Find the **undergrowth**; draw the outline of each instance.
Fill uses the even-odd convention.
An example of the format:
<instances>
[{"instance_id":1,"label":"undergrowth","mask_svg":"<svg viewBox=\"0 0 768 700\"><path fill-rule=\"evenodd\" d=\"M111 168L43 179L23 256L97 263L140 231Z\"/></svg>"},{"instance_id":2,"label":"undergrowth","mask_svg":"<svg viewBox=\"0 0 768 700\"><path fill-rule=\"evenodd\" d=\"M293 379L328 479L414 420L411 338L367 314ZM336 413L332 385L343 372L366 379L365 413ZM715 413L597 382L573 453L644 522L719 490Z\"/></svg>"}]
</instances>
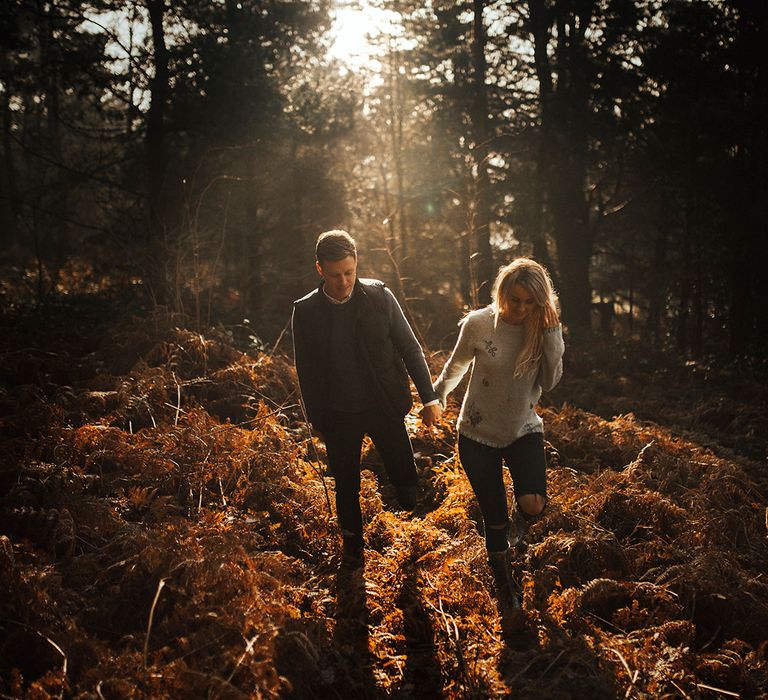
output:
<instances>
[{"instance_id":1,"label":"undergrowth","mask_svg":"<svg viewBox=\"0 0 768 700\"><path fill-rule=\"evenodd\" d=\"M21 318L7 321L0 351L0 429L4 456L0 472L0 692L5 697L139 698L144 697L413 697L482 698L651 697L656 698L765 697L767 692L768 556L765 462L719 444L710 431L698 441L694 419L682 429L648 421L649 403L607 416L606 404L632 408L632 390L603 396L599 414L588 412L565 394L589 386L587 374L578 374L542 409L549 466L549 506L515 551L513 566L522 596L526 628L517 630L500 610L485 557L479 510L454 452L455 401L440 426L430 430L408 417L422 482L415 514L399 513L371 443L364 446L361 498L366 530L365 566L355 572L339 567L339 536L333 511L333 482L325 474L323 445L310 435L298 409L296 378L289 359L278 353L244 354L224 327L198 334L155 319L112 318L73 332L74 318L61 318L44 326Z\"/></svg>"}]
</instances>

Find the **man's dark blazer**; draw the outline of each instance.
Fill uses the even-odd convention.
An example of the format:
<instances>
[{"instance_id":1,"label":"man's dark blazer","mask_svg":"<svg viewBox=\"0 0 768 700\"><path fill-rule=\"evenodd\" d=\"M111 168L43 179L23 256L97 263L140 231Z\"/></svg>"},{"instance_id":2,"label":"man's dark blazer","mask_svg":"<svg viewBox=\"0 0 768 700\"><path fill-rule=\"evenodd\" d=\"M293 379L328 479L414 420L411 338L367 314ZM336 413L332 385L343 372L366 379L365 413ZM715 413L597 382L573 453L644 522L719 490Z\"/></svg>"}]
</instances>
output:
<instances>
[{"instance_id":1,"label":"man's dark blazer","mask_svg":"<svg viewBox=\"0 0 768 700\"><path fill-rule=\"evenodd\" d=\"M357 279L349 303L354 304L355 336L349 340L355 343L366 389L382 409L393 417L403 418L413 406L408 376L412 378L423 403L437 399L423 352L395 297L382 281L369 279ZM331 302L325 297L321 283L315 290L294 302L292 322L295 362L305 409L309 420L316 429L322 432L325 418L329 409L330 385L329 359Z\"/></svg>"}]
</instances>

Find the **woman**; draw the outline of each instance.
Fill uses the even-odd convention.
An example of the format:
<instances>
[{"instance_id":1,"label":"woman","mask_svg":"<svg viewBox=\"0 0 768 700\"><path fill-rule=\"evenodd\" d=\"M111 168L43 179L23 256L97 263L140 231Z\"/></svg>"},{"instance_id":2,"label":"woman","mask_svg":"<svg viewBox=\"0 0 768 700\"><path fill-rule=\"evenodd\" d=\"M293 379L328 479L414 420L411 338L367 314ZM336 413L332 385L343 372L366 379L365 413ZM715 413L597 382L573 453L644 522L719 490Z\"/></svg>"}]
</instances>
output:
<instances>
[{"instance_id":1,"label":"woman","mask_svg":"<svg viewBox=\"0 0 768 700\"><path fill-rule=\"evenodd\" d=\"M561 378L564 344L557 309L558 302L549 275L543 266L531 259L519 258L502 268L494 283L492 304L468 314L461 323L461 330L455 347L434 387L443 406L449 393L457 386L471 364L473 369L458 421L459 456L480 506L484 521L486 546L492 571L505 596L517 604L511 589L508 572L508 542L509 518L502 469L503 461L511 472L518 512L526 520L540 515L546 503L546 469L543 438L543 422L534 409L542 392L552 389Z\"/></svg>"}]
</instances>

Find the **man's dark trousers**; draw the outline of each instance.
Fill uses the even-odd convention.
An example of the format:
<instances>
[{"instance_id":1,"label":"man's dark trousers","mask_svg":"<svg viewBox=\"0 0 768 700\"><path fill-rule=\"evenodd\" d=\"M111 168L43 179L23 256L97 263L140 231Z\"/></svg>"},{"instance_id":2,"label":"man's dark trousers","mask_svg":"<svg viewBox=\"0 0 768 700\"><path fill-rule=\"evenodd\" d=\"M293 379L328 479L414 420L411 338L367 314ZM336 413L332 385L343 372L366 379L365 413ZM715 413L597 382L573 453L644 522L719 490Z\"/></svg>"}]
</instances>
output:
<instances>
[{"instance_id":1,"label":"man's dark trousers","mask_svg":"<svg viewBox=\"0 0 768 700\"><path fill-rule=\"evenodd\" d=\"M365 434L370 436L383 462L390 481L397 491L416 486L418 479L411 444L402 418L395 418L380 410L374 409L356 413L337 411L330 412L323 435L326 446L329 468L335 481L337 513L343 536L362 546L363 528L360 504L360 462L362 442Z\"/></svg>"}]
</instances>

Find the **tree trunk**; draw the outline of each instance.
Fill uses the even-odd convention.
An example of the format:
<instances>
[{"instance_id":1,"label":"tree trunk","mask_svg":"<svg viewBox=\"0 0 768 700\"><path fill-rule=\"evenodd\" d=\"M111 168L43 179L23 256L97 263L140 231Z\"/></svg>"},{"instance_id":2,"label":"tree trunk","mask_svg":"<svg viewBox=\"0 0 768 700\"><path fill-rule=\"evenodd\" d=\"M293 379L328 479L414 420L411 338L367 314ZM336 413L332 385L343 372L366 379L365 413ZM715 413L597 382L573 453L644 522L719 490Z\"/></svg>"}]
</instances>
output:
<instances>
[{"instance_id":1,"label":"tree trunk","mask_svg":"<svg viewBox=\"0 0 768 700\"><path fill-rule=\"evenodd\" d=\"M9 103L11 84L6 82L6 90L2 92L3 146L4 184L0 198L2 202L2 216L3 230L1 242L5 245L13 245L16 241L16 234L19 210L19 200L17 186L17 177L11 136L12 116Z\"/></svg>"},{"instance_id":2,"label":"tree trunk","mask_svg":"<svg viewBox=\"0 0 768 700\"><path fill-rule=\"evenodd\" d=\"M764 106L768 101L768 73L765 69L764 49L768 35L768 8L765 3L740 3L736 37L737 58L735 71L738 77L740 104L733 106L736 113L753 116L738 136L739 145L736 166L737 180L751 186L738 188L732 203L731 221L734 231L730 262L731 290L728 326L730 352L736 356L752 352L764 353L768 336L768 314L764 311L768 303L768 283L763 270L766 208L764 193L768 190L768 172L765 155L768 135L763 117Z\"/></svg>"},{"instance_id":3,"label":"tree trunk","mask_svg":"<svg viewBox=\"0 0 768 700\"><path fill-rule=\"evenodd\" d=\"M704 281L702 269L702 256L701 231L697 229L697 234L695 244L695 250L694 269L695 275L693 289L693 305L695 324L694 328L693 351L695 357L701 357L704 351L703 344L704 329L705 299Z\"/></svg>"},{"instance_id":4,"label":"tree trunk","mask_svg":"<svg viewBox=\"0 0 768 700\"><path fill-rule=\"evenodd\" d=\"M659 347L661 340L661 326L662 316L665 308L666 292L666 282L664 272L666 261L668 238L668 233L666 222L662 221L658 225L654 243L650 277L650 287L647 292L649 300L649 312L647 324L647 330L653 345Z\"/></svg>"},{"instance_id":5,"label":"tree trunk","mask_svg":"<svg viewBox=\"0 0 768 700\"><path fill-rule=\"evenodd\" d=\"M688 325L691 290L691 279L690 242L691 236L690 211L686 206L681 255L683 264L681 274L679 304L678 308L677 341L677 347L680 353L685 354L688 349Z\"/></svg>"},{"instance_id":6,"label":"tree trunk","mask_svg":"<svg viewBox=\"0 0 768 700\"><path fill-rule=\"evenodd\" d=\"M40 112L40 133L42 137L41 149L48 161L53 165L53 169L43 168L40 172L38 186L41 193L36 203L46 211L33 217L33 239L38 275L38 302L42 303L49 294L53 291L64 254L67 229L67 186L62 182L58 182L63 164L60 127L61 122L60 107L60 68L62 60L56 46L56 7L47 3L38 2L37 10L42 20L37 25L37 34L40 50L40 62L44 69L42 81L44 93L43 108Z\"/></svg>"},{"instance_id":7,"label":"tree trunk","mask_svg":"<svg viewBox=\"0 0 768 700\"><path fill-rule=\"evenodd\" d=\"M460 286L462 299L466 305L473 305L472 291L471 274L471 255L469 241L469 233L466 231L462 231L459 237L459 254L461 263L460 272Z\"/></svg>"},{"instance_id":8,"label":"tree trunk","mask_svg":"<svg viewBox=\"0 0 768 700\"><path fill-rule=\"evenodd\" d=\"M134 131L136 118L139 114L139 109L134 103L134 93L136 89L136 68L132 59L128 59L126 69L127 73L125 78L128 85L128 104L125 113L125 121L126 135L129 139ZM128 24L129 32L127 46L130 55L132 58L135 46L134 27L138 17L138 10L135 3L131 3L131 12Z\"/></svg>"},{"instance_id":9,"label":"tree trunk","mask_svg":"<svg viewBox=\"0 0 768 700\"><path fill-rule=\"evenodd\" d=\"M154 76L150 82L150 104L147 116L146 149L148 238L145 252L149 286L157 304L167 304L169 293L166 269L168 250L166 235L167 222L164 204L165 200L166 150L165 144L166 130L165 118L169 89L169 54L166 46L164 28L165 0L147 0L146 5L150 19L153 47Z\"/></svg>"},{"instance_id":10,"label":"tree trunk","mask_svg":"<svg viewBox=\"0 0 768 700\"><path fill-rule=\"evenodd\" d=\"M536 260L546 267L550 274L556 289L560 288L559 271L554 265L549 252L546 233L544 227L544 200L545 178L542 171L545 161L544 152L545 148L543 130L540 137L536 167L534 191L532 236L533 246L533 255Z\"/></svg>"},{"instance_id":11,"label":"tree trunk","mask_svg":"<svg viewBox=\"0 0 768 700\"><path fill-rule=\"evenodd\" d=\"M592 290L589 278L589 272L591 257L591 239L584 219L571 209L564 206L555 218L554 233L557 246L561 285L561 294L564 320L572 329L589 332L591 328L591 314Z\"/></svg>"},{"instance_id":12,"label":"tree trunk","mask_svg":"<svg viewBox=\"0 0 768 700\"><path fill-rule=\"evenodd\" d=\"M473 41L472 46L474 81L472 109L472 120L474 143L473 153L475 169L476 196L473 226L475 241L474 269L479 304L488 304L491 300L491 287L495 276L491 243L492 195L489 168L490 144L492 136L486 86L487 63L485 54L487 39L483 14L485 4L484 0L473 0Z\"/></svg>"},{"instance_id":13,"label":"tree trunk","mask_svg":"<svg viewBox=\"0 0 768 700\"><path fill-rule=\"evenodd\" d=\"M390 138L395 174L397 216L399 237L399 254L395 255L395 249L392 250L393 258L399 263L403 260L408 268L409 245L406 212L406 201L404 168L402 146L403 148L403 111L400 76L399 72L400 66L399 55L396 47L390 46ZM392 214L388 211L388 216L392 219Z\"/></svg>"},{"instance_id":14,"label":"tree trunk","mask_svg":"<svg viewBox=\"0 0 768 700\"><path fill-rule=\"evenodd\" d=\"M309 227L305 225L304 200L299 163L299 144L295 136L291 143L291 192L292 204L287 231L291 231L294 244L282 252L285 257L282 263L285 270L298 265L297 273L302 269L306 268L308 261L304 260L296 261L295 250L304 250L304 244L309 242L308 238L313 235ZM294 287L294 291L304 294L300 287ZM294 278L299 278L299 274L295 274Z\"/></svg>"},{"instance_id":15,"label":"tree trunk","mask_svg":"<svg viewBox=\"0 0 768 700\"><path fill-rule=\"evenodd\" d=\"M45 43L47 56L43 63L47 65L46 76L46 129L49 149L52 158L60 167L64 167L64 152L62 148L61 117L61 94L59 56L53 54L56 29L56 13L55 4L51 4L48 8ZM48 254L52 281L56 279L60 268L68 252L67 238L68 230L68 186L60 185L54 189L49 207L52 215L50 224L51 244Z\"/></svg>"},{"instance_id":16,"label":"tree trunk","mask_svg":"<svg viewBox=\"0 0 768 700\"><path fill-rule=\"evenodd\" d=\"M731 270L731 293L729 315L729 350L732 355L742 355L748 353L752 331L752 321L750 310L754 301L752 290L752 278L745 271L740 249L733 254Z\"/></svg>"},{"instance_id":17,"label":"tree trunk","mask_svg":"<svg viewBox=\"0 0 768 700\"><path fill-rule=\"evenodd\" d=\"M554 87L548 50L551 22L544 0L529 0L531 27L534 39L534 59L540 86L540 98L543 142L542 171L547 184L548 203L553 223L553 235L556 242L564 319L573 330L590 331L592 291L589 276L592 247L592 234L589 223L589 206L585 195L587 138L586 133L589 83L582 39L588 21L562 9L567 3L557 3L558 38L557 51L558 79Z\"/></svg>"},{"instance_id":18,"label":"tree trunk","mask_svg":"<svg viewBox=\"0 0 768 700\"><path fill-rule=\"evenodd\" d=\"M630 242L628 268L628 291L629 313L629 330L631 334L634 330L635 300L635 288L636 266L635 244L636 232L633 230L630 236Z\"/></svg>"},{"instance_id":19,"label":"tree trunk","mask_svg":"<svg viewBox=\"0 0 768 700\"><path fill-rule=\"evenodd\" d=\"M383 160L379 158L379 173L381 180L381 186L380 190L383 201L384 210L386 214L385 222L387 227L387 235L386 244L389 255L394 257L394 253L397 245L394 216L392 216L392 208L389 190L387 170Z\"/></svg>"},{"instance_id":20,"label":"tree trunk","mask_svg":"<svg viewBox=\"0 0 768 700\"><path fill-rule=\"evenodd\" d=\"M560 275L559 266L556 270L546 245L546 235L544 228L545 195L550 175L550 156L548 144L551 138L549 131L549 118L543 119L543 113L550 114L553 95L552 75L547 52L548 33L548 25L544 2L529 2L532 32L534 37L534 59L539 85L539 101L542 113L540 129L536 170L536 229L534 233L534 254L538 260L547 266L554 278L558 279L558 288Z\"/></svg>"}]
</instances>

